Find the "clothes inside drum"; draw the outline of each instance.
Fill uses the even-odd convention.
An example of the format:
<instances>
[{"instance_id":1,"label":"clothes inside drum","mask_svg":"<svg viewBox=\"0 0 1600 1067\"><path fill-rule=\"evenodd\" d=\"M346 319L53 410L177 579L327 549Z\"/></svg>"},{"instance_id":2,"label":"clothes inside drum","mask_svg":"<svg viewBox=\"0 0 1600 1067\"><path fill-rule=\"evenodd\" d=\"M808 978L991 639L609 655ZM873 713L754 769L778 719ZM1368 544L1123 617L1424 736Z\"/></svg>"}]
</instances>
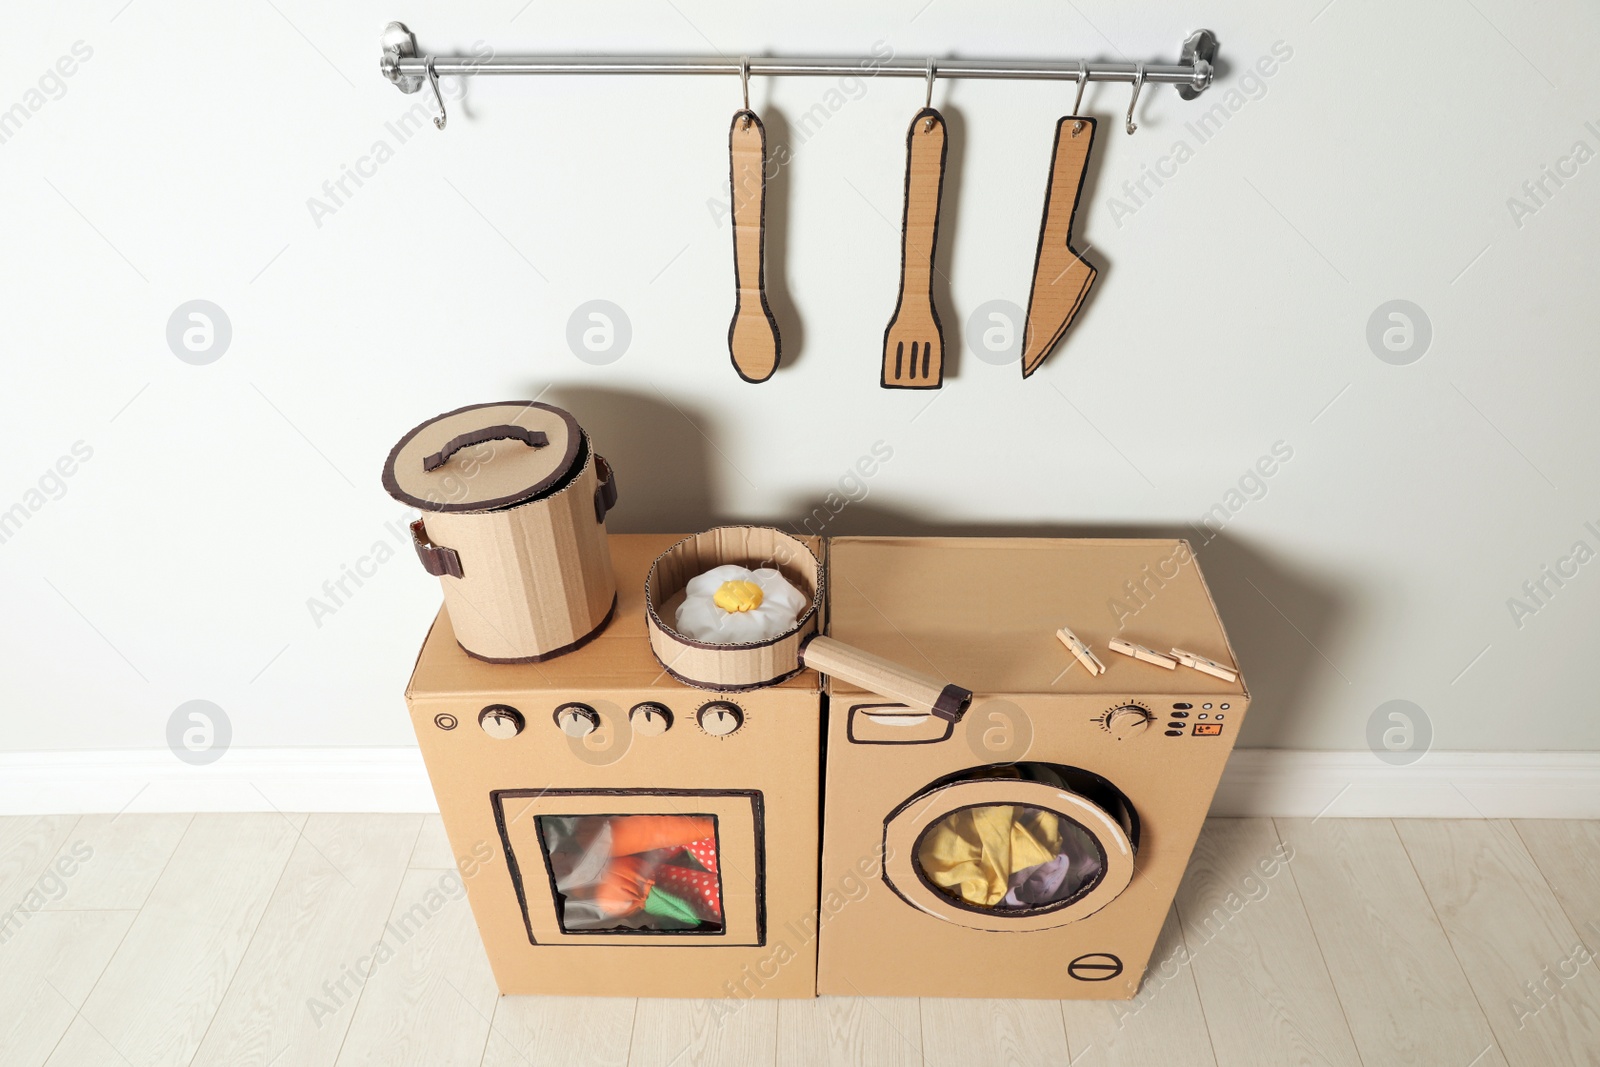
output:
<instances>
[{"instance_id":1,"label":"clothes inside drum","mask_svg":"<svg viewBox=\"0 0 1600 1067\"><path fill-rule=\"evenodd\" d=\"M1009 910L1046 907L1068 902L1094 886L1104 873L1104 854L1092 836L1074 821L1059 813L1031 805L991 804L960 808L931 825L917 847L917 863L924 876L939 890L968 907ZM1046 764L1023 764L986 771L982 777L1039 781L1066 789L1068 784Z\"/></svg>"}]
</instances>

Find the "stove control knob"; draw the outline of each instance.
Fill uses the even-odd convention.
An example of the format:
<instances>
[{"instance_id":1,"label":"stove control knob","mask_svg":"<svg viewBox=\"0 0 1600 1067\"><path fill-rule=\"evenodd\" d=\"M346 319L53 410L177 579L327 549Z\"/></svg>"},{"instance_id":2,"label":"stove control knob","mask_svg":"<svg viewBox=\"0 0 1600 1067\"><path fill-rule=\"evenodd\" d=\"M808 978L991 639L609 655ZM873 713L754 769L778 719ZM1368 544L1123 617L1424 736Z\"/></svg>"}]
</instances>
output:
<instances>
[{"instance_id":1,"label":"stove control knob","mask_svg":"<svg viewBox=\"0 0 1600 1067\"><path fill-rule=\"evenodd\" d=\"M599 728L600 724L599 713L592 707L579 703L568 703L557 708L554 716L556 723L563 733L570 737L579 738L587 736Z\"/></svg>"},{"instance_id":2,"label":"stove control knob","mask_svg":"<svg viewBox=\"0 0 1600 1067\"><path fill-rule=\"evenodd\" d=\"M1128 704L1111 709L1106 713L1103 723L1105 729L1119 740L1135 736L1148 727L1155 718L1148 709L1136 704Z\"/></svg>"},{"instance_id":3,"label":"stove control knob","mask_svg":"<svg viewBox=\"0 0 1600 1067\"><path fill-rule=\"evenodd\" d=\"M724 737L732 734L741 728L744 722L744 711L736 705L727 701L713 701L703 706L698 713L698 723L707 734L718 737Z\"/></svg>"},{"instance_id":4,"label":"stove control knob","mask_svg":"<svg viewBox=\"0 0 1600 1067\"><path fill-rule=\"evenodd\" d=\"M653 737L662 735L670 729L673 723L673 714L665 705L655 702L643 702L633 707L630 712L630 721L633 732L642 736Z\"/></svg>"},{"instance_id":5,"label":"stove control knob","mask_svg":"<svg viewBox=\"0 0 1600 1067\"><path fill-rule=\"evenodd\" d=\"M479 723L484 732L492 738L504 740L516 737L525 728L525 720L522 714L516 709L506 705L490 705L481 710L479 717Z\"/></svg>"}]
</instances>

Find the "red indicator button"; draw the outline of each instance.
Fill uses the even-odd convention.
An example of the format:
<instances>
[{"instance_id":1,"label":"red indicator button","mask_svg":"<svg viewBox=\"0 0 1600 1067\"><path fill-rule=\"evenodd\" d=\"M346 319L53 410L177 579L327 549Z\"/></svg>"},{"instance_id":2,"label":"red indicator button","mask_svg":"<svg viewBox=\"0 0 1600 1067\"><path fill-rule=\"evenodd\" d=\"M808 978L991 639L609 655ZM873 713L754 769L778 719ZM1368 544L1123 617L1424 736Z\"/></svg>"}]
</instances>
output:
<instances>
[{"instance_id":1,"label":"red indicator button","mask_svg":"<svg viewBox=\"0 0 1600 1067\"><path fill-rule=\"evenodd\" d=\"M1223 728L1223 724L1217 723L1197 723L1193 725L1192 734L1198 736L1212 736L1221 735Z\"/></svg>"}]
</instances>

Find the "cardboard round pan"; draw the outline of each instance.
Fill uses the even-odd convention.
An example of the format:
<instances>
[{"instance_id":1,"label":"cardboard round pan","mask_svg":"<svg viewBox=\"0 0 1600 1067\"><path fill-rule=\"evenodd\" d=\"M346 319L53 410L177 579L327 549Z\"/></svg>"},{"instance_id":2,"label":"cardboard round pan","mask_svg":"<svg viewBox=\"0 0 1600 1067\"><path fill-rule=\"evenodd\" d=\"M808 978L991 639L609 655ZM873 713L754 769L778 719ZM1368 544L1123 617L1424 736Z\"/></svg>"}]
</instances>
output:
<instances>
[{"instance_id":1,"label":"cardboard round pan","mask_svg":"<svg viewBox=\"0 0 1600 1067\"><path fill-rule=\"evenodd\" d=\"M773 528L725 525L681 540L656 559L647 577L645 593L648 633L654 654L668 673L690 686L733 692L774 685L808 666L923 711L954 720L961 718L972 698L972 693L819 634L826 583L824 568L816 555L802 542ZM744 644L715 644L692 639L678 632L671 623L689 580L713 568L724 564L775 568L811 602L790 629L766 641Z\"/></svg>"}]
</instances>

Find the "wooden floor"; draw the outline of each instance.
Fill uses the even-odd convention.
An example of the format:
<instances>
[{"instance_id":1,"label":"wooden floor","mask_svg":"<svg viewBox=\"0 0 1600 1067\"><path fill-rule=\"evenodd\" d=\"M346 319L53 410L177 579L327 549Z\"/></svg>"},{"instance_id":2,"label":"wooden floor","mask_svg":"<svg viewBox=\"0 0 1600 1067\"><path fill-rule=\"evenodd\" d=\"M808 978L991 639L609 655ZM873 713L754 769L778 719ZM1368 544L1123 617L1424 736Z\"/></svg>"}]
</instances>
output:
<instances>
[{"instance_id":1,"label":"wooden floor","mask_svg":"<svg viewBox=\"0 0 1600 1067\"><path fill-rule=\"evenodd\" d=\"M0 919L23 903L0 950L0 1065L34 1065L393 1065L514 1067L529 1064L921 1064L984 1067L995 1064L1307 1065L1600 1065L1600 954L1600 866L1600 822L1215 820L1208 824L1139 998L1127 1003L838 999L751 1003L725 1017L703 1002L498 997L465 902L438 892L451 861L437 817L273 814L73 816L0 819ZM363 983L352 970L379 939L389 916L424 901L434 915ZM1268 878L1257 864L1283 845L1293 858Z\"/></svg>"}]
</instances>

